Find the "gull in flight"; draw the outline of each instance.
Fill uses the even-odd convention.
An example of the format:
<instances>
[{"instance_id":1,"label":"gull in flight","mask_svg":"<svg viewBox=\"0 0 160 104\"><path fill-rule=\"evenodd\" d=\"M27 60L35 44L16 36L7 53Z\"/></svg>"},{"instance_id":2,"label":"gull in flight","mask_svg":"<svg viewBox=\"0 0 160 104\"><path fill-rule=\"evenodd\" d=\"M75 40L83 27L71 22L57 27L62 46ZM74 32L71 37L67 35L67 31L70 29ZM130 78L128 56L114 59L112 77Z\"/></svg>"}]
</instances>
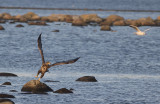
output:
<instances>
[{"instance_id":1,"label":"gull in flight","mask_svg":"<svg viewBox=\"0 0 160 104\"><path fill-rule=\"evenodd\" d=\"M57 65L70 64L71 64L77 61L80 57L73 59L65 61L57 62L53 64L52 64L49 62L45 62L45 61L42 48L41 38L41 34L40 34L37 41L38 43L38 48L40 52L42 60L42 65L37 74L38 75L34 77L36 77L36 79L41 72L41 76L39 78L39 82L40 80L44 75L47 71L48 73L48 69L53 66Z\"/></svg>"},{"instance_id":2,"label":"gull in flight","mask_svg":"<svg viewBox=\"0 0 160 104\"><path fill-rule=\"evenodd\" d=\"M129 26L133 28L138 32L135 32L136 35L146 35L146 33L145 32L149 30L150 30L150 28L143 31L139 30L140 29L136 26L132 25Z\"/></svg>"}]
</instances>

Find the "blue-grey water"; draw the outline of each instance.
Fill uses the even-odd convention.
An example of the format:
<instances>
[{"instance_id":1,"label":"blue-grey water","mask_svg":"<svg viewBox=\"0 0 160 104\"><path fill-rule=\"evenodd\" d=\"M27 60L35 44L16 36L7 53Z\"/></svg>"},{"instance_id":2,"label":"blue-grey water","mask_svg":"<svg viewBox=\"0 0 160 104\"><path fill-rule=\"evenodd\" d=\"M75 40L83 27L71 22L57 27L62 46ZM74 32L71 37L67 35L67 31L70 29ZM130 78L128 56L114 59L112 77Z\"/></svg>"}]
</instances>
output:
<instances>
[{"instance_id":1,"label":"blue-grey water","mask_svg":"<svg viewBox=\"0 0 160 104\"><path fill-rule=\"evenodd\" d=\"M111 0L66 0L68 1L64 0L0 0L0 6L21 7L32 7L49 8L72 8L85 9L83 8L92 9L102 9L119 10L160 10L160 6L159 8L160 1L158 0L113 0L115 1Z\"/></svg>"},{"instance_id":2,"label":"blue-grey water","mask_svg":"<svg viewBox=\"0 0 160 104\"><path fill-rule=\"evenodd\" d=\"M89 26L81 27L71 26L70 23L54 22L49 24L49 26L30 26L25 23L21 23L25 26L21 28L14 27L20 23L13 24L6 23L1 25L6 29L0 32L0 72L11 72L16 74L20 77L0 77L0 84L1 84L9 80L13 85L4 87L0 87L0 92L14 95L17 98L11 99L17 104L46 104L44 103L53 104L105 104L160 104L160 31L160 27L154 27L146 26L140 27L141 31L151 27L151 30L144 36L138 36L134 35L135 30L127 26L113 26L112 29L118 31L116 32L100 31L100 26ZM46 95L30 94L20 94L22 86L27 82L33 79L41 65L41 57L37 45L37 39L40 33L42 33L42 41L45 60L53 63L58 61L72 59L72 58L81 57L77 62L73 64L57 66L50 68L50 73L47 73L41 81L50 80L59 81L61 82L44 82L54 90L57 90L61 88L73 88L73 94L57 94L50 92ZM13 15L24 14L30 11L34 12L42 16L54 13L59 14L76 14L78 15L88 13L95 13L102 17L106 17L111 14L116 14L122 16L127 19L134 19L151 16L154 20L160 14L155 12L114 12L80 11L37 10L22 10L0 9L0 13L7 12ZM1 0L0 6L32 6L27 4L29 0L23 0L15 3L11 0ZM85 83L75 81L77 78L88 75L95 76L98 82L93 83L89 82ZM42 5L46 7L52 4L55 6L54 1L49 3L45 2L40 2L34 7L38 7ZM56 29L60 30L60 32L51 32ZM19 92L10 92L10 90L16 90ZM154 0L153 3L157 4L158 0ZM144 9L145 11L149 8L147 5ZM63 7L64 3L63 1L62 5L58 4ZM141 2L145 0L139 0L138 2ZM97 9L100 3L97 3ZM74 4L78 6L79 8L80 4ZM32 2L36 2L39 0L35 0ZM125 0L130 2L133 0ZM72 3L70 1L65 3ZM151 0L147 1L151 3ZM105 5L103 8L107 8ZM153 5L151 8L155 8ZM73 0L71 1L78 2ZM111 3L115 4L116 2Z\"/></svg>"}]
</instances>

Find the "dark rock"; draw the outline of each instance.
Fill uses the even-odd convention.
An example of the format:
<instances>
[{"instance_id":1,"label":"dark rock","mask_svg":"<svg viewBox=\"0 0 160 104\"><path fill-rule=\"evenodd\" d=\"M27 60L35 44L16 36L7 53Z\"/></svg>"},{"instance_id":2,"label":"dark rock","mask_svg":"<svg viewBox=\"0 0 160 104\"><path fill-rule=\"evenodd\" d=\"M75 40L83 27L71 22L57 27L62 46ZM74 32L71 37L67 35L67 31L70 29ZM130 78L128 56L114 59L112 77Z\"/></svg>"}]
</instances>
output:
<instances>
[{"instance_id":1,"label":"dark rock","mask_svg":"<svg viewBox=\"0 0 160 104\"><path fill-rule=\"evenodd\" d=\"M6 82L1 85L11 85L11 83L10 82Z\"/></svg>"},{"instance_id":2,"label":"dark rock","mask_svg":"<svg viewBox=\"0 0 160 104\"><path fill-rule=\"evenodd\" d=\"M97 81L94 76L85 76L78 78L76 81L89 82L97 82Z\"/></svg>"},{"instance_id":3,"label":"dark rock","mask_svg":"<svg viewBox=\"0 0 160 104\"><path fill-rule=\"evenodd\" d=\"M22 87L21 91L31 92L35 93L39 93L44 92L53 91L50 87L43 83L38 80L32 80L28 82Z\"/></svg>"},{"instance_id":4,"label":"dark rock","mask_svg":"<svg viewBox=\"0 0 160 104\"><path fill-rule=\"evenodd\" d=\"M10 90L10 92L17 92L19 91L14 90Z\"/></svg>"},{"instance_id":5,"label":"dark rock","mask_svg":"<svg viewBox=\"0 0 160 104\"><path fill-rule=\"evenodd\" d=\"M53 30L55 31L51 31L54 32L59 32L59 30Z\"/></svg>"},{"instance_id":6,"label":"dark rock","mask_svg":"<svg viewBox=\"0 0 160 104\"><path fill-rule=\"evenodd\" d=\"M18 77L18 76L12 73L0 73L0 76L11 77Z\"/></svg>"},{"instance_id":7,"label":"dark rock","mask_svg":"<svg viewBox=\"0 0 160 104\"><path fill-rule=\"evenodd\" d=\"M16 104L14 102L9 99L0 99L0 104Z\"/></svg>"},{"instance_id":8,"label":"dark rock","mask_svg":"<svg viewBox=\"0 0 160 104\"><path fill-rule=\"evenodd\" d=\"M0 30L5 30L3 26L0 25Z\"/></svg>"},{"instance_id":9,"label":"dark rock","mask_svg":"<svg viewBox=\"0 0 160 104\"><path fill-rule=\"evenodd\" d=\"M13 95L5 94L0 94L0 98L15 98Z\"/></svg>"},{"instance_id":10,"label":"dark rock","mask_svg":"<svg viewBox=\"0 0 160 104\"><path fill-rule=\"evenodd\" d=\"M46 82L59 82L61 81L57 81L47 80L43 81Z\"/></svg>"},{"instance_id":11,"label":"dark rock","mask_svg":"<svg viewBox=\"0 0 160 104\"><path fill-rule=\"evenodd\" d=\"M58 93L62 94L73 93L72 91L65 88L62 88L56 91L54 91L54 93Z\"/></svg>"},{"instance_id":12,"label":"dark rock","mask_svg":"<svg viewBox=\"0 0 160 104\"><path fill-rule=\"evenodd\" d=\"M16 25L16 27L25 27L21 24L17 24L19 25Z\"/></svg>"}]
</instances>

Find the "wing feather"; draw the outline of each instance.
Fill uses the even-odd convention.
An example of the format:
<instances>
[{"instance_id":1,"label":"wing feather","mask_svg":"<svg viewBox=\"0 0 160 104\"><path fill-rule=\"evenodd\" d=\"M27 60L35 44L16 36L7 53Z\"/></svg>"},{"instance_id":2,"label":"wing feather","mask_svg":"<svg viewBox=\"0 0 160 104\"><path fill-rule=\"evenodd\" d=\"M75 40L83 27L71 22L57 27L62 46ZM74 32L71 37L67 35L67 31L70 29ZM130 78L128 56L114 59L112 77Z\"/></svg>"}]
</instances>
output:
<instances>
[{"instance_id":1,"label":"wing feather","mask_svg":"<svg viewBox=\"0 0 160 104\"><path fill-rule=\"evenodd\" d=\"M138 27L133 25L131 25L129 26L133 28L137 31L140 31Z\"/></svg>"},{"instance_id":2,"label":"wing feather","mask_svg":"<svg viewBox=\"0 0 160 104\"><path fill-rule=\"evenodd\" d=\"M58 65L71 64L77 61L80 57L77 58L65 61L57 62L49 66L50 67L57 65Z\"/></svg>"},{"instance_id":3,"label":"wing feather","mask_svg":"<svg viewBox=\"0 0 160 104\"><path fill-rule=\"evenodd\" d=\"M42 64L46 63L45 62L43 53L41 40L41 34L40 34L37 41L38 43L38 48L40 52L42 59Z\"/></svg>"}]
</instances>

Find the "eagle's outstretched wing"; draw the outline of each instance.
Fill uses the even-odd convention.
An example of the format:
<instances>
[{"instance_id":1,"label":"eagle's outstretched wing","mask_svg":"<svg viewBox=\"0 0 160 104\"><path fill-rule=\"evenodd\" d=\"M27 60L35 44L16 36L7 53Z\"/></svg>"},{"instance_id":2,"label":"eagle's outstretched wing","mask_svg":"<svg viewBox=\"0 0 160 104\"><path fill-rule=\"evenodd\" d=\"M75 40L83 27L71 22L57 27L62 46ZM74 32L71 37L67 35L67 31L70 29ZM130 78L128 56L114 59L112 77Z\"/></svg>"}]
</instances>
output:
<instances>
[{"instance_id":1,"label":"eagle's outstretched wing","mask_svg":"<svg viewBox=\"0 0 160 104\"><path fill-rule=\"evenodd\" d=\"M43 53L41 40L41 34L40 34L37 41L38 43L38 48L40 52L42 59L42 64L46 63L45 62Z\"/></svg>"},{"instance_id":2,"label":"eagle's outstretched wing","mask_svg":"<svg viewBox=\"0 0 160 104\"><path fill-rule=\"evenodd\" d=\"M80 57L77 58L65 61L59 62L54 63L54 64L48 66L51 67L57 65L70 64L71 64L77 61Z\"/></svg>"}]
</instances>

